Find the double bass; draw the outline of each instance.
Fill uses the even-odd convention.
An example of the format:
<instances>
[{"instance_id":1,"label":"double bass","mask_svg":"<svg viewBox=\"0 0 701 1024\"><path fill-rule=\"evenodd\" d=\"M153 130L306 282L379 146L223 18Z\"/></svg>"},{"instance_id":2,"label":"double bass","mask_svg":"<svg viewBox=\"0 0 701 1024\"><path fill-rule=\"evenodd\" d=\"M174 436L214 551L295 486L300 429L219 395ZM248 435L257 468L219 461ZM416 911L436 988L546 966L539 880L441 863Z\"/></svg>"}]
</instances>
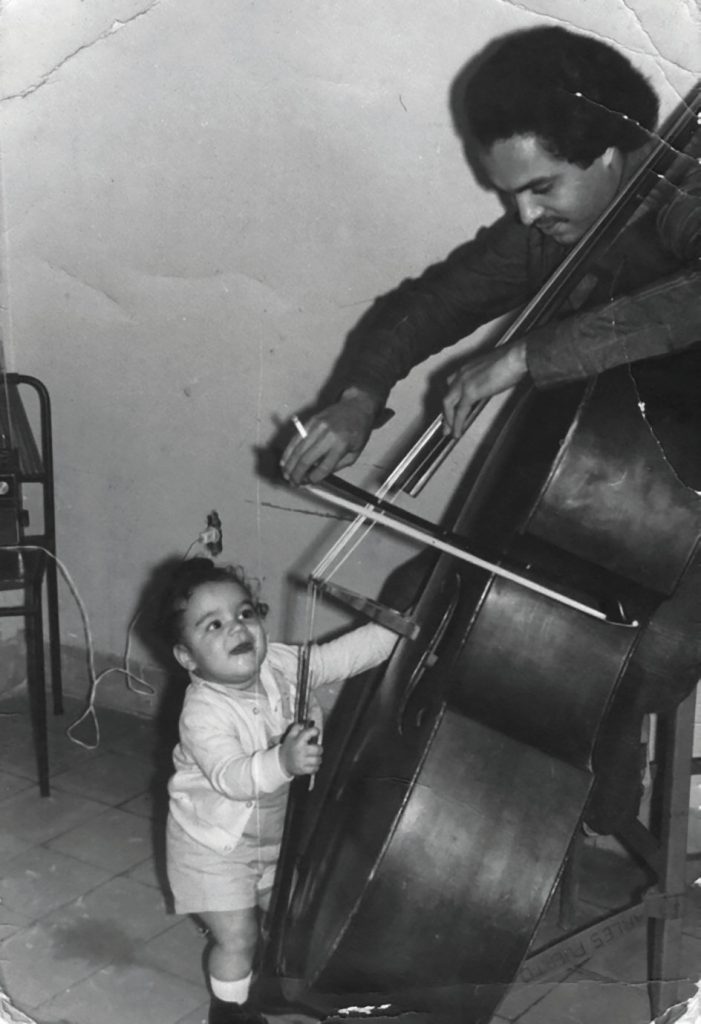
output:
<instances>
[{"instance_id":1,"label":"double bass","mask_svg":"<svg viewBox=\"0 0 701 1024\"><path fill-rule=\"evenodd\" d=\"M520 387L507 406L479 470L453 502L457 510L438 531L388 507L385 501L364 494L360 514L433 535L441 552L421 581L403 620L408 627L357 716L344 745L321 775L304 809L303 838L282 864L273 933L277 967L291 997L335 1004L392 1004L401 1011L428 1011L432 1021L486 1023L517 972L551 897L596 781L597 741L627 679L640 680L657 655L654 629L697 559L701 530L701 496L682 482L646 418L633 375L624 366L590 381L538 394ZM698 89L633 180L576 248L563 275L533 302L515 329L525 331L555 311L562 296L633 233L653 208L661 174L673 182L679 151L697 145ZM699 665L667 665L681 692L692 687ZM316 493L328 500L347 501L348 487L336 480ZM634 734L650 694L642 695L628 731Z\"/></svg>"}]
</instances>

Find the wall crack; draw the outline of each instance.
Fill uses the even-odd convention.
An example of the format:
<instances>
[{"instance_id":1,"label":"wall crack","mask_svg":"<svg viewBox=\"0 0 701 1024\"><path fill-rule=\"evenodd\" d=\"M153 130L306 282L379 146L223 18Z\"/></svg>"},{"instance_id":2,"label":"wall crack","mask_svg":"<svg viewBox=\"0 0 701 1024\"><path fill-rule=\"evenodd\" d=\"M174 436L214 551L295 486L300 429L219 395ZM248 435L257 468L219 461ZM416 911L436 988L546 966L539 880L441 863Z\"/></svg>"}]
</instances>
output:
<instances>
[{"instance_id":1,"label":"wall crack","mask_svg":"<svg viewBox=\"0 0 701 1024\"><path fill-rule=\"evenodd\" d=\"M82 44L66 55L53 67L42 75L37 82L31 84L21 91L0 97L0 102L6 102L16 99L23 99L35 93L53 79L63 67L84 51L100 43L112 35L145 16L160 4L161 0L152 0L148 7L126 19L113 21L110 27L91 40Z\"/></svg>"}]
</instances>

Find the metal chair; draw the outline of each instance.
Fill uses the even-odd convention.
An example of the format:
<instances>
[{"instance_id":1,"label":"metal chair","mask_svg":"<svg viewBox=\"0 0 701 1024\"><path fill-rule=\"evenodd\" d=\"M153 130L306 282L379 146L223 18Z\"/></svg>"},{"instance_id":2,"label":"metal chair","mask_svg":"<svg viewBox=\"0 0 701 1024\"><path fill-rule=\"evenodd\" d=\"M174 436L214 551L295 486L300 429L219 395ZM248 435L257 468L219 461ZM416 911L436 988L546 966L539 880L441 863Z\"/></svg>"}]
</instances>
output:
<instances>
[{"instance_id":1,"label":"metal chair","mask_svg":"<svg viewBox=\"0 0 701 1024\"><path fill-rule=\"evenodd\" d=\"M43 584L46 579L48 635L53 706L54 715L63 713L56 551L51 405L47 388L37 378L9 372L0 381L0 424L2 436L6 439L0 462L0 586L0 592L11 592L18 599L0 607L0 617L20 616L24 619L27 657L27 680L41 796L50 794L46 705L46 680L43 611ZM24 505L23 487L28 484L39 484L42 491L42 524L40 530L29 530L29 517ZM24 396L33 396L34 408L29 410L38 426L39 442L38 446Z\"/></svg>"}]
</instances>

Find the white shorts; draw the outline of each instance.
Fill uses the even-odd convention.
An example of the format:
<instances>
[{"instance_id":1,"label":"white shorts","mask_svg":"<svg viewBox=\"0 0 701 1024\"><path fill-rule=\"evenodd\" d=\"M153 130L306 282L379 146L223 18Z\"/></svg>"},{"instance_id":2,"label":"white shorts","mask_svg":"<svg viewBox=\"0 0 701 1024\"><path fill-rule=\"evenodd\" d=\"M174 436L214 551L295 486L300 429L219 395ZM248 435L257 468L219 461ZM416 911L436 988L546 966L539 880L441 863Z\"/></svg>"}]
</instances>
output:
<instances>
[{"instance_id":1,"label":"white shorts","mask_svg":"<svg viewBox=\"0 0 701 1024\"><path fill-rule=\"evenodd\" d=\"M196 914L209 911L229 911L246 909L258 906L265 910L268 906L280 852L280 843L261 847L243 838L230 853L216 852L192 839L170 815L167 826L167 875L174 899L175 911L179 914Z\"/></svg>"}]
</instances>

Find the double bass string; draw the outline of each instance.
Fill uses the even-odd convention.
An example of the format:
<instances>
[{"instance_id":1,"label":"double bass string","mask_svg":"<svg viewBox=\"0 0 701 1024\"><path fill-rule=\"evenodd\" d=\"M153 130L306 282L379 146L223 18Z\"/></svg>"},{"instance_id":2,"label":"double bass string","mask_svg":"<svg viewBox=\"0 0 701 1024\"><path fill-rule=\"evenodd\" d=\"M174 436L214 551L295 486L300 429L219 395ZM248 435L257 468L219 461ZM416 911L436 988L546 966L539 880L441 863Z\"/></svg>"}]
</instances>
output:
<instances>
[{"instance_id":1,"label":"double bass string","mask_svg":"<svg viewBox=\"0 0 701 1024\"><path fill-rule=\"evenodd\" d=\"M580 269L570 261L563 279L558 277L558 286L552 290L545 290L544 301L547 313L552 311L553 306L557 304L560 298L559 291L573 282ZM648 165L644 174L636 176L632 188L627 187L627 198L639 202L639 197L635 196L643 183L644 185L649 177L659 177L659 167ZM615 216L611 218L613 224L607 220L605 225L602 225L602 235L604 226L608 229L617 227L620 222L621 207L617 206L614 212ZM598 233L596 237L585 236L586 241L583 245L594 245L600 242L601 237ZM535 307L532 312L530 324L527 324L524 330L528 330L539 319ZM583 257L583 249L581 245L576 248L576 258ZM361 510L359 517L362 523L369 517ZM534 301L542 305L543 298L542 291ZM357 532L361 525L357 525L352 528ZM512 336L519 328L513 327ZM318 496L326 500L325 493ZM508 339L504 338L502 342ZM608 238L604 241L608 242Z\"/></svg>"},{"instance_id":2,"label":"double bass string","mask_svg":"<svg viewBox=\"0 0 701 1024\"><path fill-rule=\"evenodd\" d=\"M320 581L331 579L364 540L375 525L375 521L357 511L355 518L330 548L312 572L312 577ZM437 433L442 431L442 422L439 416L424 432L380 485L374 496L376 500L395 501L400 489L395 486L434 439ZM297 432L305 439L309 433L296 415L291 418ZM364 524L365 529L349 548L351 542Z\"/></svg>"},{"instance_id":3,"label":"double bass string","mask_svg":"<svg viewBox=\"0 0 701 1024\"><path fill-rule=\"evenodd\" d=\"M606 615L600 611L535 582L527 577L512 572L497 564L489 562L458 547L425 530L416 527L384 512L368 506L361 510L361 514L388 528L471 564L516 583L542 595L566 605L597 619L606 620ZM355 502L334 493L322 487L307 485L306 489L312 494L338 507L357 512L359 507Z\"/></svg>"},{"instance_id":4,"label":"double bass string","mask_svg":"<svg viewBox=\"0 0 701 1024\"><path fill-rule=\"evenodd\" d=\"M306 609L306 618L304 638L300 648L297 670L297 688L295 706L295 720L303 724L307 721L309 708L309 653L313 635L317 600L318 586L315 580L309 579L307 586Z\"/></svg>"},{"instance_id":5,"label":"double bass string","mask_svg":"<svg viewBox=\"0 0 701 1024\"><path fill-rule=\"evenodd\" d=\"M277 932L287 912L297 860L304 799L313 788L314 776L310 776L306 785L304 776L297 776L292 780L286 809L278 868L269 911L273 932ZM303 641L300 645L297 666L297 685L295 697L294 720L303 725L308 719L309 695L309 655L313 632L318 587L313 579L309 579L307 588L305 632ZM275 956L281 955L278 947ZM274 967L279 970L277 960Z\"/></svg>"},{"instance_id":6,"label":"double bass string","mask_svg":"<svg viewBox=\"0 0 701 1024\"><path fill-rule=\"evenodd\" d=\"M538 324L559 305L565 287L573 284L577 274L584 272L586 262L584 258L605 241L610 243L617 233L625 229L630 204L641 201L641 189L644 194L653 191L654 183L650 178L660 179L660 168L669 175L670 167L664 165L664 157L671 163L685 154L680 153L680 147L686 146L698 129L701 93L698 86L692 92L680 114L672 115L665 130L658 136L648 155L615 198L566 256L555 272L537 294L524 308L497 342L497 347L506 344L518 334L531 329ZM367 515L369 506L363 510L355 508L356 517L312 573L320 581L337 571L372 529L372 516ZM375 495L377 500L389 499L393 502L400 487L394 487L401 478L405 477L410 466L443 431L443 417L439 415L380 486ZM428 465L419 464L419 476L411 482L408 492L415 495L458 441L447 436L435 442L432 463ZM297 417L293 415L292 422L302 438L307 437L307 430ZM488 402L484 399L470 412L470 425ZM364 525L364 531L342 558L342 553Z\"/></svg>"},{"instance_id":7,"label":"double bass string","mask_svg":"<svg viewBox=\"0 0 701 1024\"><path fill-rule=\"evenodd\" d=\"M629 206L636 200L640 212L649 205L655 203L657 190L675 185L679 171L690 162L698 164L701 145L698 135L701 124L701 83L697 83L678 110L673 112L660 132L650 132L637 125L648 135L651 145L650 151L619 193L569 252L552 275L530 302L525 306L495 343L494 347L501 346L543 322L560 304L564 288L573 284L586 269L586 259L603 241L612 242L628 225ZM432 464L418 467L416 475L405 483L404 488L412 497L417 495L458 441L447 436L435 447ZM490 400L486 399L473 406L465 426L466 430ZM597 104L580 92L575 97L583 102ZM434 426L442 420L439 416Z\"/></svg>"},{"instance_id":8,"label":"double bass string","mask_svg":"<svg viewBox=\"0 0 701 1024\"><path fill-rule=\"evenodd\" d=\"M367 535L373 525L379 524L427 545L438 549L541 594L595 618L606 620L606 614L541 585L529 579L463 550L422 529L417 528L391 516L370 504L361 507L355 502L334 493L323 487L305 485L305 490L319 498L355 514L356 518L322 560L313 572L308 585L308 608L315 607L318 590L324 579L328 579L343 563ZM364 533L331 571L329 567L332 560L359 528L362 523L370 521ZM423 447L434 435L436 422L426 432L391 475L403 473L408 459L415 456L416 450ZM307 437L306 429L296 416L292 420L301 437ZM308 620L307 647L311 640L311 616L308 609ZM378 504L381 500L379 493L372 499ZM298 686L298 700L302 689L301 682ZM436 421L440 426L440 418Z\"/></svg>"}]
</instances>

